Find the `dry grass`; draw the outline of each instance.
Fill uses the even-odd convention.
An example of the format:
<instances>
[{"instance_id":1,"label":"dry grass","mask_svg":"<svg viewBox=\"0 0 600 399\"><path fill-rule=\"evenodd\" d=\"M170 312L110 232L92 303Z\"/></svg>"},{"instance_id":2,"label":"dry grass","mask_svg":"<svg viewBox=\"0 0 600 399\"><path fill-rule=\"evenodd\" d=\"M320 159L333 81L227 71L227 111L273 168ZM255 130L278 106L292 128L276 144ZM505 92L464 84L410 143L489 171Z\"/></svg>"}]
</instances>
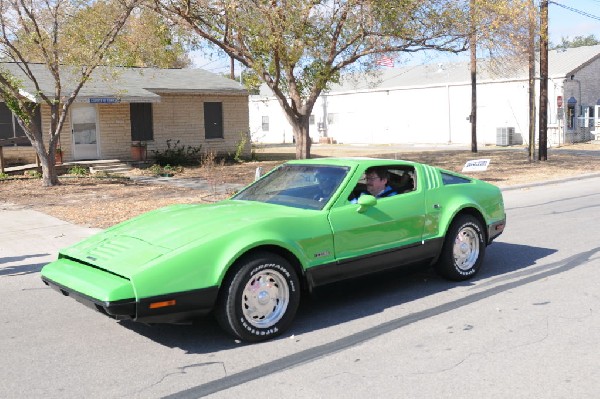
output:
<instances>
[{"instance_id":1,"label":"dry grass","mask_svg":"<svg viewBox=\"0 0 600 399\"><path fill-rule=\"evenodd\" d=\"M260 166L266 172L293 156L293 149L282 147L258 150L256 155L261 161L232 165L225 165L214 162L205 164L201 167L187 168L176 175L180 178L199 178L208 182L208 187L202 190L164 185L141 183L125 179L105 179L65 177L60 179L62 184L55 187L43 188L39 179L0 180L0 207L6 207L10 204L37 210L79 225L104 228L144 212L170 204L211 202L228 197L228 193L218 189L225 183L248 184L254 179L256 168ZM414 151L398 153L390 152L386 146L355 149L344 146L313 146L313 156L369 156L406 159L430 164L454 171L460 171L467 160L479 158L491 158L489 171L470 174L475 177L491 182L501 187L534 182L541 182L571 176L600 172L600 144L581 144L550 151L548 162L529 162L525 149L484 149L476 154L466 151ZM136 171L138 175L144 171Z\"/></svg>"}]
</instances>

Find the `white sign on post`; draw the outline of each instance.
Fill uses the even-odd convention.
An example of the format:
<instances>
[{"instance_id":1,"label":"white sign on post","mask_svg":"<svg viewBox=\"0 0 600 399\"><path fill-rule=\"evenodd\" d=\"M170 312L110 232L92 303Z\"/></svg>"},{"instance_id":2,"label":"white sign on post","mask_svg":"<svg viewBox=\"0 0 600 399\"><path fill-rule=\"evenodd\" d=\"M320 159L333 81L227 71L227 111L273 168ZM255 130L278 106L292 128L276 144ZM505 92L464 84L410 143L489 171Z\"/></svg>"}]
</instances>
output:
<instances>
[{"instance_id":1,"label":"white sign on post","mask_svg":"<svg viewBox=\"0 0 600 399\"><path fill-rule=\"evenodd\" d=\"M491 160L489 159L479 159L477 160L473 160L467 161L462 170L462 172L467 172L486 171L489 165Z\"/></svg>"}]
</instances>

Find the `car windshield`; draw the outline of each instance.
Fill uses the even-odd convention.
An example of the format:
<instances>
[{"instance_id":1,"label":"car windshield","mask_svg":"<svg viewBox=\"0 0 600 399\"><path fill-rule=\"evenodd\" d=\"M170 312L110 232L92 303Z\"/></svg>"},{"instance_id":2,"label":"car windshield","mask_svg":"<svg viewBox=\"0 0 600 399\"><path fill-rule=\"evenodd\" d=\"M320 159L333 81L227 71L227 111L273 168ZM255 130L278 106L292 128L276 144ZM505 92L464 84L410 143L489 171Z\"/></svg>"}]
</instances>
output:
<instances>
[{"instance_id":1,"label":"car windshield","mask_svg":"<svg viewBox=\"0 0 600 399\"><path fill-rule=\"evenodd\" d=\"M349 169L345 167L314 165L283 165L254 183L236 195L231 199L271 203L306 209L322 209L336 191L345 177Z\"/></svg>"}]
</instances>

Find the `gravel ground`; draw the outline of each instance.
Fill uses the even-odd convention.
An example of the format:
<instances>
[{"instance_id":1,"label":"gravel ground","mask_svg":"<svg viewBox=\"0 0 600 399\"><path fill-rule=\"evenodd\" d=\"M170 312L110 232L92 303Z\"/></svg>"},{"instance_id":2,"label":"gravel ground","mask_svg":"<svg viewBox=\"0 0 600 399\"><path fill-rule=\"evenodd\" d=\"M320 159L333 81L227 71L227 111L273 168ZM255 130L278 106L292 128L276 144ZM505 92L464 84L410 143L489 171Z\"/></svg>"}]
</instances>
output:
<instances>
[{"instance_id":1,"label":"gravel ground","mask_svg":"<svg viewBox=\"0 0 600 399\"><path fill-rule=\"evenodd\" d=\"M226 198L233 192L232 185L246 185L254 179L256 168L261 167L265 173L294 155L294 149L290 147L270 147L256 150L255 161L232 165L213 164L208 166L187 168L175 174L175 179L186 182L204 181L201 189L176 186L172 184L153 184L135 179L135 175L149 177L147 171L135 170L130 173L133 178L81 178L65 175L60 178L61 186L43 188L40 180L22 177L8 180L0 180L0 208L31 208L75 224L92 227L105 228L149 210L175 203L197 203L212 202ZM484 148L475 154L467 150L454 150L420 151L416 148L400 152L388 146L357 147L334 145L314 145L311 154L316 157L331 156L368 156L406 159L430 164L454 171L460 171L467 160L488 158L492 161L487 171L474 173L470 175L503 187L570 177L600 172L600 144L587 143L549 150L548 160L544 162L529 162L525 148Z\"/></svg>"}]
</instances>

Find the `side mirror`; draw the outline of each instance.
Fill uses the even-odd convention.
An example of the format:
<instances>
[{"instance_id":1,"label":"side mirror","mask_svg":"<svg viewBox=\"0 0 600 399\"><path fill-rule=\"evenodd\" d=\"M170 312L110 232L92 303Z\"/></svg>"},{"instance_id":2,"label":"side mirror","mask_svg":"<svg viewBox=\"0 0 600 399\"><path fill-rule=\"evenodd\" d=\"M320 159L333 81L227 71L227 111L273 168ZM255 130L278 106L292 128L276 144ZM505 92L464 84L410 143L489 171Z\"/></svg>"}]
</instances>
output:
<instances>
[{"instance_id":1,"label":"side mirror","mask_svg":"<svg viewBox=\"0 0 600 399\"><path fill-rule=\"evenodd\" d=\"M368 208L375 206L377 204L377 200L374 196L365 194L359 197L357 202L359 206L357 210L357 212L361 213L365 212Z\"/></svg>"}]
</instances>

